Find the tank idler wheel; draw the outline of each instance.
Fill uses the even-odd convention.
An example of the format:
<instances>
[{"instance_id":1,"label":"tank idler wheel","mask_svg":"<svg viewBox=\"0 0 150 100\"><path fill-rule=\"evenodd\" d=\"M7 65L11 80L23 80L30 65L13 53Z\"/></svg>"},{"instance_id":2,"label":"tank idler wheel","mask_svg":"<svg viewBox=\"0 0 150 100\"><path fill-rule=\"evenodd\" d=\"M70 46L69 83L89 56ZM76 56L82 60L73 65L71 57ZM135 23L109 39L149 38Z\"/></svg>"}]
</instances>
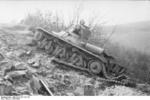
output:
<instances>
[{"instance_id":1,"label":"tank idler wheel","mask_svg":"<svg viewBox=\"0 0 150 100\"><path fill-rule=\"evenodd\" d=\"M76 59L77 54L76 53L72 53L71 57L69 58L69 62L73 64L75 64L76 60L75 57Z\"/></svg>"},{"instance_id":2,"label":"tank idler wheel","mask_svg":"<svg viewBox=\"0 0 150 100\"><path fill-rule=\"evenodd\" d=\"M38 31L36 31L35 34L34 39L35 37L35 40L39 41L43 40L44 37L42 33Z\"/></svg>"},{"instance_id":3,"label":"tank idler wheel","mask_svg":"<svg viewBox=\"0 0 150 100\"><path fill-rule=\"evenodd\" d=\"M60 47L59 45L55 43L54 45L55 47L54 46L54 50L52 54L52 55L57 56L57 52L59 51Z\"/></svg>"},{"instance_id":4,"label":"tank idler wheel","mask_svg":"<svg viewBox=\"0 0 150 100\"><path fill-rule=\"evenodd\" d=\"M102 71L103 67L103 65L97 61L91 61L89 64L89 69L92 73L97 74L98 74Z\"/></svg>"}]
</instances>

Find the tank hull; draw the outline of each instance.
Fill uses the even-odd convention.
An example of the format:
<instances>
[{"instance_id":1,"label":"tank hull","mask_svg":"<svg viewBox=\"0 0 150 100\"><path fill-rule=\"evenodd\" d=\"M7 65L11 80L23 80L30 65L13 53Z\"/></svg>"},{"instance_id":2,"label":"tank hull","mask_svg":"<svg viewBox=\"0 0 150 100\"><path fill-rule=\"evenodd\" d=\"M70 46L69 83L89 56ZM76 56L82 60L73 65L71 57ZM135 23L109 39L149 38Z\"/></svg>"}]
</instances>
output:
<instances>
[{"instance_id":1,"label":"tank hull","mask_svg":"<svg viewBox=\"0 0 150 100\"><path fill-rule=\"evenodd\" d=\"M78 69L82 69L101 78L103 78L109 80L113 80L117 82L122 82L123 84L125 84L121 81L126 80L129 78L125 75L127 69L126 68L121 66L115 62L115 61L108 58L103 55L103 49L99 49L99 48L90 44L85 44L81 42L80 45L77 45L77 43L74 43L70 41L69 40L51 32L47 32L47 31L41 28L37 28L36 32L35 39L37 43L37 47L40 49L44 50L48 54L54 56L55 56L57 62L65 65L68 64L68 66L76 67ZM93 53L95 52L99 52L99 54ZM93 52L89 51L91 50L95 51ZM80 42L79 40L78 43Z\"/></svg>"}]
</instances>

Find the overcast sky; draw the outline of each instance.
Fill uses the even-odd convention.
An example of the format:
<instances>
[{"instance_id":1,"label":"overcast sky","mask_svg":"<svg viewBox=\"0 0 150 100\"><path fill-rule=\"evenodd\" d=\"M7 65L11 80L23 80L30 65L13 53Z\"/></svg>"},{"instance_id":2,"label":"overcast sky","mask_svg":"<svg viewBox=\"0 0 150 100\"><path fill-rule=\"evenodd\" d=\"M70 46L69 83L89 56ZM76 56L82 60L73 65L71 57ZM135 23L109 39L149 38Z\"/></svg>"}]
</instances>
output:
<instances>
[{"instance_id":1,"label":"overcast sky","mask_svg":"<svg viewBox=\"0 0 150 100\"><path fill-rule=\"evenodd\" d=\"M63 1L59 0L53 1L54 0L48 1L49 0L45 1L40 0L36 1L32 0L33 1L25 0L22 1L14 0L12 1L0 1L0 23L16 22L20 20L24 17L30 12L30 13L34 12L38 9L42 11L43 12L51 11L52 12L57 12L59 15L64 17L66 21L73 16L73 13L76 7L80 5L81 13L81 18L86 19L86 20L90 18L95 16L103 21L106 21L106 24L109 25L123 24L128 23L142 21L150 21L150 1L101 1L93 0L95 1L89 0L75 0L69 1L67 0Z\"/></svg>"}]
</instances>

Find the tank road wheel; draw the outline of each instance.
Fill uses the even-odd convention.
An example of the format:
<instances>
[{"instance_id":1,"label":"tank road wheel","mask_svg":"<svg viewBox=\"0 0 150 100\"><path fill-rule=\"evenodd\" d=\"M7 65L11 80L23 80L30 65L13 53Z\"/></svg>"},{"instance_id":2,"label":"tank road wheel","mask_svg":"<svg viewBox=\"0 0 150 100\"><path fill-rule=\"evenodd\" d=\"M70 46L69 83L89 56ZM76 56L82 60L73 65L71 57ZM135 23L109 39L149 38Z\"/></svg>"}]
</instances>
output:
<instances>
[{"instance_id":1,"label":"tank road wheel","mask_svg":"<svg viewBox=\"0 0 150 100\"><path fill-rule=\"evenodd\" d=\"M66 49L64 47L60 47L56 53L56 55L55 53L56 57L62 60L63 59L67 59L65 58L66 56Z\"/></svg>"},{"instance_id":2,"label":"tank road wheel","mask_svg":"<svg viewBox=\"0 0 150 100\"><path fill-rule=\"evenodd\" d=\"M53 41L48 41L48 43L45 47L45 49L48 54L52 54L54 49L53 45Z\"/></svg>"},{"instance_id":3,"label":"tank road wheel","mask_svg":"<svg viewBox=\"0 0 150 100\"><path fill-rule=\"evenodd\" d=\"M76 61L75 65L82 67L84 67L84 63L83 60L82 55L77 55L76 60Z\"/></svg>"},{"instance_id":4,"label":"tank road wheel","mask_svg":"<svg viewBox=\"0 0 150 100\"><path fill-rule=\"evenodd\" d=\"M42 49L45 48L45 47L47 44L48 43L46 38L44 39L43 40L38 42L38 48Z\"/></svg>"},{"instance_id":5,"label":"tank road wheel","mask_svg":"<svg viewBox=\"0 0 150 100\"><path fill-rule=\"evenodd\" d=\"M93 73L95 74L99 74L101 72L103 68L103 64L102 64L97 61L91 61L88 66L89 66L89 70Z\"/></svg>"},{"instance_id":6,"label":"tank road wheel","mask_svg":"<svg viewBox=\"0 0 150 100\"><path fill-rule=\"evenodd\" d=\"M60 48L59 41L57 39L53 39L52 46L53 44L53 50L52 55L55 56L56 56L56 54Z\"/></svg>"},{"instance_id":7,"label":"tank road wheel","mask_svg":"<svg viewBox=\"0 0 150 100\"><path fill-rule=\"evenodd\" d=\"M55 45L54 49L55 48L52 55L56 56L58 51L60 48L60 46L59 45L55 43L54 45Z\"/></svg>"},{"instance_id":8,"label":"tank road wheel","mask_svg":"<svg viewBox=\"0 0 150 100\"><path fill-rule=\"evenodd\" d=\"M74 60L76 56L76 53L73 53L70 58L69 61L70 62L73 64L74 64Z\"/></svg>"},{"instance_id":9,"label":"tank road wheel","mask_svg":"<svg viewBox=\"0 0 150 100\"><path fill-rule=\"evenodd\" d=\"M72 63L73 64L75 64L76 60L75 62L75 59L77 55L76 51L77 53L77 49L76 48L72 48L72 49L69 53L68 61Z\"/></svg>"},{"instance_id":10,"label":"tank road wheel","mask_svg":"<svg viewBox=\"0 0 150 100\"><path fill-rule=\"evenodd\" d=\"M74 52L70 58L69 62L70 62L75 65L81 67L85 67L84 64L83 58L82 55L80 55L75 52Z\"/></svg>"},{"instance_id":11,"label":"tank road wheel","mask_svg":"<svg viewBox=\"0 0 150 100\"><path fill-rule=\"evenodd\" d=\"M36 41L40 41L43 40L44 37L42 33L38 31L36 31L34 38Z\"/></svg>"}]
</instances>

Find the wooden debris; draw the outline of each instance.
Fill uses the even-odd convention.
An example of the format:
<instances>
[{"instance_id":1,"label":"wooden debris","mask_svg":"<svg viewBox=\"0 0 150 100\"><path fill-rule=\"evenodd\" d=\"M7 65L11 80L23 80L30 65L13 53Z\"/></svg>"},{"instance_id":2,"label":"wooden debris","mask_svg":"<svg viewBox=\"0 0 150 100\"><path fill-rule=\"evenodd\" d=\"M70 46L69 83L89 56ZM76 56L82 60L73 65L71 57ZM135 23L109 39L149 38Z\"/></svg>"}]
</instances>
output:
<instances>
[{"instance_id":1,"label":"wooden debris","mask_svg":"<svg viewBox=\"0 0 150 100\"><path fill-rule=\"evenodd\" d=\"M40 79L39 81L41 84L45 89L49 95L49 96L53 96L53 94L44 81Z\"/></svg>"}]
</instances>

